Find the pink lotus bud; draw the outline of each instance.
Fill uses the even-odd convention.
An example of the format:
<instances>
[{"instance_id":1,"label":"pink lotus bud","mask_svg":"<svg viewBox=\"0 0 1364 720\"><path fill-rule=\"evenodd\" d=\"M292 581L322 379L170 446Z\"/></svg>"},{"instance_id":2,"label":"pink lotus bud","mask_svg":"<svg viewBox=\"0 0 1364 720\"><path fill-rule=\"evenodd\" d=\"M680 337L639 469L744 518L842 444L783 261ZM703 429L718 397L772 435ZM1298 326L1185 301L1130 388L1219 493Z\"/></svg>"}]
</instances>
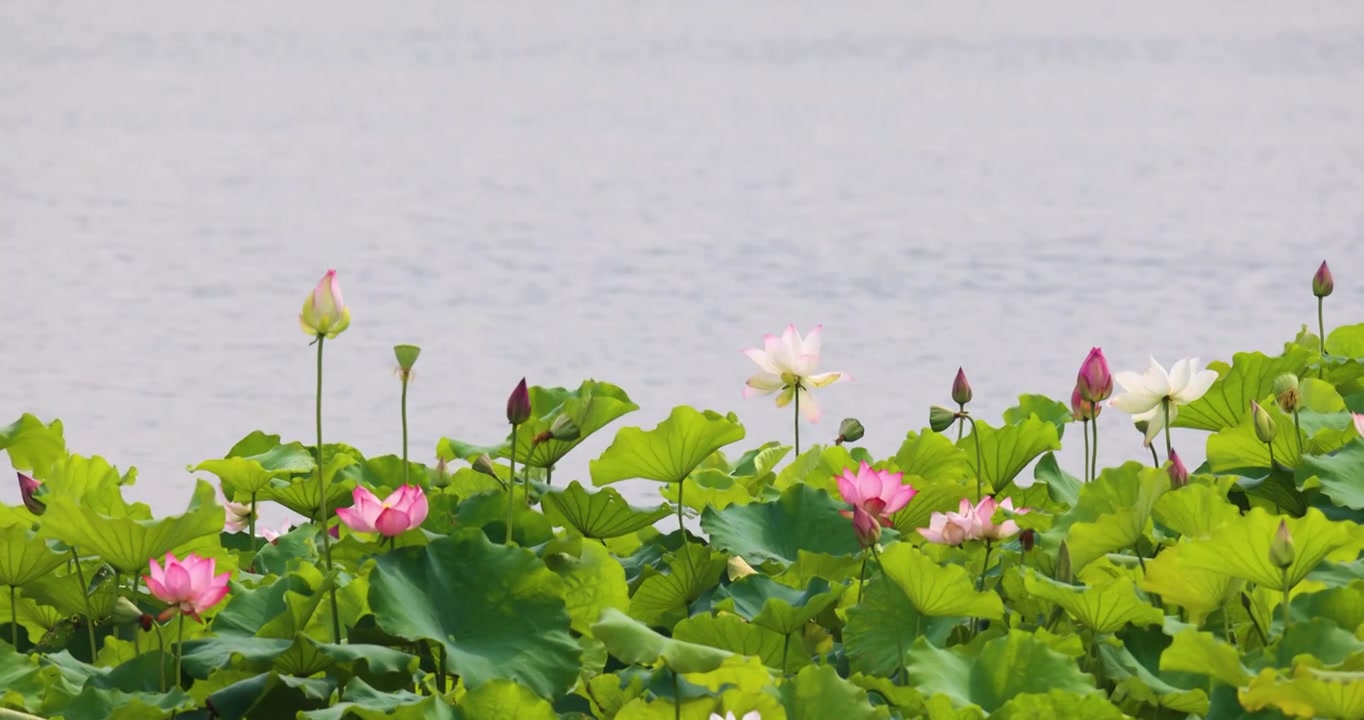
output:
<instances>
[{"instance_id":1,"label":"pink lotus bud","mask_svg":"<svg viewBox=\"0 0 1364 720\"><path fill-rule=\"evenodd\" d=\"M350 325L350 314L344 302L335 270L329 270L306 299L300 317L300 324L305 333L316 336L324 336L329 339L335 338Z\"/></svg>"},{"instance_id":2,"label":"pink lotus bud","mask_svg":"<svg viewBox=\"0 0 1364 720\"><path fill-rule=\"evenodd\" d=\"M1084 422L1095 419L1101 411L1102 405L1087 401L1083 399L1080 388L1078 386L1072 391L1071 401L1072 415L1075 420Z\"/></svg>"},{"instance_id":3,"label":"pink lotus bud","mask_svg":"<svg viewBox=\"0 0 1364 720\"><path fill-rule=\"evenodd\" d=\"M859 545L863 548L870 547L878 542L881 535L881 524L869 513L863 510L861 506L853 506L853 526Z\"/></svg>"},{"instance_id":4,"label":"pink lotus bud","mask_svg":"<svg viewBox=\"0 0 1364 720\"><path fill-rule=\"evenodd\" d=\"M951 390L951 399L960 406L964 406L970 402L973 396L972 389L963 370L960 366L954 379Z\"/></svg>"},{"instance_id":5,"label":"pink lotus bud","mask_svg":"<svg viewBox=\"0 0 1364 720\"><path fill-rule=\"evenodd\" d=\"M509 397L507 405L507 420L513 425L519 425L525 423L530 417L532 410L526 381L523 377Z\"/></svg>"},{"instance_id":6,"label":"pink lotus bud","mask_svg":"<svg viewBox=\"0 0 1364 720\"><path fill-rule=\"evenodd\" d=\"M1168 470L1171 482L1171 489L1178 489L1188 484L1189 474L1188 470L1182 462L1176 451L1172 449L1170 455L1171 465Z\"/></svg>"},{"instance_id":7,"label":"pink lotus bud","mask_svg":"<svg viewBox=\"0 0 1364 720\"><path fill-rule=\"evenodd\" d=\"M34 515L41 515L45 513L45 503L37 498L42 483L22 473L17 473L22 501L25 507Z\"/></svg>"},{"instance_id":8,"label":"pink lotus bud","mask_svg":"<svg viewBox=\"0 0 1364 720\"><path fill-rule=\"evenodd\" d=\"M1077 376L1077 388L1082 399L1091 403L1098 403L1104 401L1111 395L1113 388L1113 378L1106 360L1100 347L1094 347L1087 356Z\"/></svg>"},{"instance_id":9,"label":"pink lotus bud","mask_svg":"<svg viewBox=\"0 0 1364 720\"><path fill-rule=\"evenodd\" d=\"M1332 294L1334 286L1333 278L1326 261L1323 261L1314 275L1312 281L1313 294L1319 298L1323 298Z\"/></svg>"}]
</instances>

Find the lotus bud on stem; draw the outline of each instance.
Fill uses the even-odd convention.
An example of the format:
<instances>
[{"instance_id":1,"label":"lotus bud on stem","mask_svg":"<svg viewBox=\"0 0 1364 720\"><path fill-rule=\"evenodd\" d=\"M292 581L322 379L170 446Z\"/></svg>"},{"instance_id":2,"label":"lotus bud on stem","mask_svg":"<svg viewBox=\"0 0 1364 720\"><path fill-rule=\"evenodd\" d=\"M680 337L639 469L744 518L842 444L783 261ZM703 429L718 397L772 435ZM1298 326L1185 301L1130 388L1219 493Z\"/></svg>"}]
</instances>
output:
<instances>
[{"instance_id":1,"label":"lotus bud on stem","mask_svg":"<svg viewBox=\"0 0 1364 720\"><path fill-rule=\"evenodd\" d=\"M1170 466L1168 470L1172 490L1176 490L1187 485L1189 478L1189 472L1178 455L1177 451L1171 451Z\"/></svg>"},{"instance_id":2,"label":"lotus bud on stem","mask_svg":"<svg viewBox=\"0 0 1364 720\"><path fill-rule=\"evenodd\" d=\"M1272 444L1277 434L1278 428L1274 420L1263 407L1254 401L1250 401L1253 424L1255 433L1258 439L1268 447L1271 472L1275 465L1274 453Z\"/></svg>"},{"instance_id":3,"label":"lotus bud on stem","mask_svg":"<svg viewBox=\"0 0 1364 720\"><path fill-rule=\"evenodd\" d=\"M414 376L413 367L420 354L421 350L417 345L396 345L394 349L395 357L398 363L398 373L401 383L401 398L400 405L401 411L403 478L404 485L410 484L410 474L408 450L408 428L407 405L408 385Z\"/></svg>"},{"instance_id":4,"label":"lotus bud on stem","mask_svg":"<svg viewBox=\"0 0 1364 720\"><path fill-rule=\"evenodd\" d=\"M1324 298L1332 294L1334 287L1333 278L1326 261L1324 259L1312 279L1312 286L1313 294L1317 298L1318 310L1319 338L1319 352L1324 358L1326 354L1324 347L1325 338L1323 308Z\"/></svg>"},{"instance_id":5,"label":"lotus bud on stem","mask_svg":"<svg viewBox=\"0 0 1364 720\"><path fill-rule=\"evenodd\" d=\"M856 442L863 438L864 434L864 427L859 421L853 418L846 418L840 424L839 433L835 440L835 445L841 446L845 442Z\"/></svg>"},{"instance_id":6,"label":"lotus bud on stem","mask_svg":"<svg viewBox=\"0 0 1364 720\"><path fill-rule=\"evenodd\" d=\"M1054 579L1060 582L1070 584L1073 580L1070 555L1066 541L1063 540L1060 544L1053 575Z\"/></svg>"},{"instance_id":7,"label":"lotus bud on stem","mask_svg":"<svg viewBox=\"0 0 1364 720\"><path fill-rule=\"evenodd\" d=\"M510 449L510 473L507 500L508 505L507 514L505 544L510 545L513 540L515 504L516 460L519 426L529 420L532 410L527 384L524 376L509 396L506 411L507 420L512 426L512 433Z\"/></svg>"},{"instance_id":8,"label":"lotus bud on stem","mask_svg":"<svg viewBox=\"0 0 1364 720\"><path fill-rule=\"evenodd\" d=\"M451 486L451 478L447 463L444 458L438 458L433 476L432 475L430 483L433 488L442 489Z\"/></svg>"},{"instance_id":9,"label":"lotus bud on stem","mask_svg":"<svg viewBox=\"0 0 1364 720\"><path fill-rule=\"evenodd\" d=\"M1295 433L1299 455L1303 455L1303 438L1301 430L1299 413L1301 404L1301 398L1299 388L1299 379L1294 373L1283 373L1275 379L1273 387L1276 402L1282 411L1293 416Z\"/></svg>"},{"instance_id":10,"label":"lotus bud on stem","mask_svg":"<svg viewBox=\"0 0 1364 720\"><path fill-rule=\"evenodd\" d=\"M1092 406L1092 413L1089 418L1093 422L1084 429L1092 433L1092 447L1089 453L1088 477L1092 480L1097 477L1098 427L1097 419L1101 410L1101 403L1112 395L1114 380L1113 375L1101 348L1096 346L1091 349L1077 373L1076 390L1079 396L1079 402ZM1073 396L1072 405L1076 404Z\"/></svg>"},{"instance_id":11,"label":"lotus bud on stem","mask_svg":"<svg viewBox=\"0 0 1364 720\"><path fill-rule=\"evenodd\" d=\"M973 392L962 367L959 367L951 387L950 397L958 406L958 433L957 442L962 439L965 423L965 407L973 397Z\"/></svg>"},{"instance_id":12,"label":"lotus bud on stem","mask_svg":"<svg viewBox=\"0 0 1364 720\"><path fill-rule=\"evenodd\" d=\"M43 483L21 472L16 472L18 480L22 502L26 509L35 516L40 516L44 514L46 509L45 504L40 498L44 491Z\"/></svg>"},{"instance_id":13,"label":"lotus bud on stem","mask_svg":"<svg viewBox=\"0 0 1364 720\"><path fill-rule=\"evenodd\" d=\"M1147 436L1150 421L1144 420L1134 422L1135 429L1143 435L1143 446L1147 448L1151 453L1153 460L1153 467L1160 468L1160 462L1157 452L1152 443L1152 439Z\"/></svg>"},{"instance_id":14,"label":"lotus bud on stem","mask_svg":"<svg viewBox=\"0 0 1364 720\"><path fill-rule=\"evenodd\" d=\"M948 429L953 423L957 421L959 414L947 408L935 405L930 407L929 420L929 426L935 432L941 433Z\"/></svg>"},{"instance_id":15,"label":"lotus bud on stem","mask_svg":"<svg viewBox=\"0 0 1364 720\"><path fill-rule=\"evenodd\" d=\"M1269 555L1271 562L1282 572L1282 614L1283 638L1287 635L1291 621L1289 609L1291 587L1289 583L1289 571L1295 559L1294 541L1285 520L1281 520L1271 543Z\"/></svg>"}]
</instances>

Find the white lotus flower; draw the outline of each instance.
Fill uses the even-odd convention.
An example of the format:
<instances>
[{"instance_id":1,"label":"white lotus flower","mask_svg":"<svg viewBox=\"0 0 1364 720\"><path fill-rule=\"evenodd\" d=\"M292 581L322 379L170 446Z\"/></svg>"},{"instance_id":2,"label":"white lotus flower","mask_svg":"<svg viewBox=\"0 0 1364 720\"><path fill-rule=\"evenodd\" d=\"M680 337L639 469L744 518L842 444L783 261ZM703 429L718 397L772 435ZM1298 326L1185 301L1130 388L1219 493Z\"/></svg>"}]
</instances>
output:
<instances>
[{"instance_id":1,"label":"white lotus flower","mask_svg":"<svg viewBox=\"0 0 1364 720\"><path fill-rule=\"evenodd\" d=\"M1177 416L1178 406L1194 402L1205 394L1218 377L1217 372L1210 370L1197 371L1198 358L1182 359L1174 363L1169 373L1151 356L1149 368L1142 374L1128 371L1115 373L1114 379L1126 392L1111 399L1108 404L1133 415L1133 420L1149 422L1146 432L1147 443L1157 436L1168 421L1172 423ZM1168 419L1165 412L1165 400L1169 401Z\"/></svg>"},{"instance_id":2,"label":"white lotus flower","mask_svg":"<svg viewBox=\"0 0 1364 720\"><path fill-rule=\"evenodd\" d=\"M852 380L852 376L842 372L815 373L820 354L822 326L817 325L803 339L793 323L787 327L780 338L770 334L764 335L764 349L747 349L743 351L762 370L747 380L743 394L745 398L781 392L776 401L777 407L786 407L797 395L800 409L810 423L817 423L821 415L820 407L810 393L811 389Z\"/></svg>"}]
</instances>

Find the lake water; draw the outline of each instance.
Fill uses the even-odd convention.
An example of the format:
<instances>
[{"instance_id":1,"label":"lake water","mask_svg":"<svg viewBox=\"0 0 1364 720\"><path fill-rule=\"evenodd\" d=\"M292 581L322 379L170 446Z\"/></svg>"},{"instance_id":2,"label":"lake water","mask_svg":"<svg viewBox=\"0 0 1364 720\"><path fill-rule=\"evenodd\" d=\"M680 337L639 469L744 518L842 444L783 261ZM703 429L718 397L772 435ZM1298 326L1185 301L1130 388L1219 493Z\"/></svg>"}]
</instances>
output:
<instances>
[{"instance_id":1,"label":"lake water","mask_svg":"<svg viewBox=\"0 0 1364 720\"><path fill-rule=\"evenodd\" d=\"M0 424L28 411L65 421L70 448L140 469L129 495L167 513L184 508L194 477L185 469L259 428L308 442L312 435L313 352L295 320L304 297L327 268L337 268L355 322L327 351L326 435L376 455L399 451L398 389L391 346L411 341L424 347L410 404L414 458L431 461L441 435L488 442L505 433L504 402L516 381L575 386L587 376L623 385L643 408L616 425L654 426L676 403L741 413L751 444L790 437L790 413L739 393L753 366L739 351L789 323L825 325L823 369L847 370L857 380L820 391L827 418L804 436L828 441L849 414L865 422L867 448L886 455L946 397L958 364L971 376L980 416L993 420L1024 391L1067 397L1077 365L1092 345L1102 345L1116 369L1144 369L1148 357L1228 359L1235 350L1274 350L1316 317L1309 276L1328 257L1339 284L1327 307L1328 324L1364 321L1364 20L1364 4L1345 1L1100 4L1085 2L626 2L247 2L200 4L132 1L0 3L0 390ZM1104 414L1104 462L1146 458L1126 414ZM579 479L613 434L606 431L571 455L555 478ZM1203 460L1201 436L1177 432L1176 444L1192 465ZM654 487L627 482L632 499L656 499Z\"/></svg>"}]
</instances>

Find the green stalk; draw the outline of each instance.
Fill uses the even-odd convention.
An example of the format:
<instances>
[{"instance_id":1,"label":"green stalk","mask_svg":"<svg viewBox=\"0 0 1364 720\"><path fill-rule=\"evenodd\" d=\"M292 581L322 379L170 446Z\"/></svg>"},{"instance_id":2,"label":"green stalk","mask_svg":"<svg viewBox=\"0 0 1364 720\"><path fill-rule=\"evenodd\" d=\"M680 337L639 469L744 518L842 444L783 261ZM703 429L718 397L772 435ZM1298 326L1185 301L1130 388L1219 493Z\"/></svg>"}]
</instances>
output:
<instances>
[{"instance_id":1,"label":"green stalk","mask_svg":"<svg viewBox=\"0 0 1364 720\"><path fill-rule=\"evenodd\" d=\"M1271 443L1266 443L1268 449L1269 457L1269 469L1272 474L1275 465L1275 460L1273 448Z\"/></svg>"},{"instance_id":2,"label":"green stalk","mask_svg":"<svg viewBox=\"0 0 1364 720\"><path fill-rule=\"evenodd\" d=\"M1289 611L1290 595L1291 588L1288 582L1288 571L1286 567L1282 573L1283 594L1282 605L1282 615L1283 633L1281 639L1281 646L1286 639L1291 622L1291 619Z\"/></svg>"},{"instance_id":3,"label":"green stalk","mask_svg":"<svg viewBox=\"0 0 1364 720\"><path fill-rule=\"evenodd\" d=\"M1318 307L1319 337L1319 353L1324 360L1325 354L1324 344L1325 338L1323 309L1324 297L1318 297ZM1320 371L1323 378L1324 376L1324 364Z\"/></svg>"},{"instance_id":4,"label":"green stalk","mask_svg":"<svg viewBox=\"0 0 1364 720\"><path fill-rule=\"evenodd\" d=\"M1148 445L1148 448L1151 452L1153 460L1153 467L1158 468L1160 467L1160 463L1157 452L1154 446Z\"/></svg>"},{"instance_id":5,"label":"green stalk","mask_svg":"<svg viewBox=\"0 0 1364 720\"><path fill-rule=\"evenodd\" d=\"M991 541L988 538L985 543L985 551L981 573L977 580L977 592L983 592L993 546ZM973 618L972 623L972 632L973 636L980 632L980 618Z\"/></svg>"},{"instance_id":6,"label":"green stalk","mask_svg":"<svg viewBox=\"0 0 1364 720\"><path fill-rule=\"evenodd\" d=\"M410 469L408 465L408 430L407 407L408 381L408 374L404 371L402 375L401 409L402 421L403 476L405 485L409 484Z\"/></svg>"},{"instance_id":7,"label":"green stalk","mask_svg":"<svg viewBox=\"0 0 1364 720\"><path fill-rule=\"evenodd\" d=\"M140 577L137 573L133 573L133 583L130 597L130 601L136 604L137 598L138 588L140 581ZM140 638L138 633L138 629L135 625L133 632L133 639L135 654L140 654Z\"/></svg>"},{"instance_id":8,"label":"green stalk","mask_svg":"<svg viewBox=\"0 0 1364 720\"><path fill-rule=\"evenodd\" d=\"M1092 481L1097 479L1097 469L1098 439L1098 435L1097 414L1092 423L1093 441L1093 451L1091 456L1090 479Z\"/></svg>"},{"instance_id":9,"label":"green stalk","mask_svg":"<svg viewBox=\"0 0 1364 720\"><path fill-rule=\"evenodd\" d=\"M1082 433L1084 440L1084 480L1087 484L1091 479L1089 475L1091 462L1090 461L1091 454L1090 441L1090 433L1088 428L1089 420L1082 420Z\"/></svg>"},{"instance_id":10,"label":"green stalk","mask_svg":"<svg viewBox=\"0 0 1364 720\"><path fill-rule=\"evenodd\" d=\"M862 590L866 580L865 576L867 563L869 556L868 550L864 549L860 572L859 573L859 581L857 601L860 605L862 598Z\"/></svg>"},{"instance_id":11,"label":"green stalk","mask_svg":"<svg viewBox=\"0 0 1364 720\"><path fill-rule=\"evenodd\" d=\"M1293 413L1295 428L1295 436L1297 441L1297 445L1300 458L1303 454L1303 437L1301 432L1299 416L1299 410L1295 408Z\"/></svg>"},{"instance_id":12,"label":"green stalk","mask_svg":"<svg viewBox=\"0 0 1364 720\"><path fill-rule=\"evenodd\" d=\"M1167 459L1170 459L1172 455L1172 445L1170 437L1170 399L1167 397L1162 400L1164 416L1164 433L1167 446Z\"/></svg>"},{"instance_id":13,"label":"green stalk","mask_svg":"<svg viewBox=\"0 0 1364 720\"><path fill-rule=\"evenodd\" d=\"M323 461L322 402L323 380L323 351L325 336L318 334L317 341L315 414L317 466L321 525L325 564L328 573L332 572L333 566L330 550L329 517L328 518L326 480ZM340 644L342 640L335 583L333 580L329 588L329 598L332 617L332 637L334 643Z\"/></svg>"},{"instance_id":14,"label":"green stalk","mask_svg":"<svg viewBox=\"0 0 1364 720\"><path fill-rule=\"evenodd\" d=\"M184 635L184 613L180 612L178 622L178 633L179 637L176 649L176 686L181 688L182 678L182 663Z\"/></svg>"},{"instance_id":15,"label":"green stalk","mask_svg":"<svg viewBox=\"0 0 1364 720\"><path fill-rule=\"evenodd\" d=\"M681 709L680 686L677 670L672 669L674 696L673 700L675 709L675 720L681 720Z\"/></svg>"},{"instance_id":16,"label":"green stalk","mask_svg":"<svg viewBox=\"0 0 1364 720\"><path fill-rule=\"evenodd\" d=\"M685 488L685 477L678 485L678 511L679 530L683 543L688 542L683 523L684 517L683 493Z\"/></svg>"},{"instance_id":17,"label":"green stalk","mask_svg":"<svg viewBox=\"0 0 1364 720\"><path fill-rule=\"evenodd\" d=\"M976 467L977 473L977 502L982 496L983 484L983 471L984 473L981 443L974 419L968 416L968 419L971 425L973 441L976 449L976 455L977 463Z\"/></svg>"},{"instance_id":18,"label":"green stalk","mask_svg":"<svg viewBox=\"0 0 1364 720\"><path fill-rule=\"evenodd\" d=\"M519 425L513 424L512 439L510 453L510 474L508 486L508 504L505 545L511 545L513 538L514 517L515 505L515 481L516 455Z\"/></svg>"},{"instance_id":19,"label":"green stalk","mask_svg":"<svg viewBox=\"0 0 1364 720\"><path fill-rule=\"evenodd\" d=\"M964 415L964 404L959 404L959 411L957 423L958 425L958 431L957 444L962 440L965 424Z\"/></svg>"},{"instance_id":20,"label":"green stalk","mask_svg":"<svg viewBox=\"0 0 1364 720\"><path fill-rule=\"evenodd\" d=\"M161 623L154 619L152 624L156 631L158 642L158 665L160 681L160 690L163 695L166 691L166 683L164 659L164 637L162 633Z\"/></svg>"},{"instance_id":21,"label":"green stalk","mask_svg":"<svg viewBox=\"0 0 1364 720\"><path fill-rule=\"evenodd\" d=\"M787 662L789 650L790 638L791 638L790 634L784 634L782 662L782 671L783 675L787 675L787 668L788 664Z\"/></svg>"},{"instance_id":22,"label":"green stalk","mask_svg":"<svg viewBox=\"0 0 1364 720\"><path fill-rule=\"evenodd\" d=\"M891 679L894 685L899 677L905 674L903 642L902 636L897 631L896 636L898 652L897 657L897 661L898 667L896 676ZM871 545L870 549L880 571L887 584L887 594L890 598L891 604L895 603L894 596L891 591L890 583L891 581L886 573L885 569L875 545Z\"/></svg>"},{"instance_id":23,"label":"green stalk","mask_svg":"<svg viewBox=\"0 0 1364 720\"><path fill-rule=\"evenodd\" d=\"M440 694L444 695L446 691L446 650L443 643L437 643L438 662L437 675L437 689Z\"/></svg>"},{"instance_id":24,"label":"green stalk","mask_svg":"<svg viewBox=\"0 0 1364 720\"><path fill-rule=\"evenodd\" d=\"M95 619L89 597L88 586L85 581L76 546L71 547L71 553L81 590L81 595L83 599L87 614L87 630L92 654L91 658L93 662L98 650L93 627Z\"/></svg>"},{"instance_id":25,"label":"green stalk","mask_svg":"<svg viewBox=\"0 0 1364 720\"><path fill-rule=\"evenodd\" d=\"M9 589L11 612L11 645L18 651L17 603L16 596L16 586L10 584Z\"/></svg>"},{"instance_id":26,"label":"green stalk","mask_svg":"<svg viewBox=\"0 0 1364 720\"><path fill-rule=\"evenodd\" d=\"M801 387L797 382L793 395L794 399L794 439L795 437L794 447L795 455L799 456L800 452L799 425L799 409L800 405L799 396L799 391Z\"/></svg>"}]
</instances>

